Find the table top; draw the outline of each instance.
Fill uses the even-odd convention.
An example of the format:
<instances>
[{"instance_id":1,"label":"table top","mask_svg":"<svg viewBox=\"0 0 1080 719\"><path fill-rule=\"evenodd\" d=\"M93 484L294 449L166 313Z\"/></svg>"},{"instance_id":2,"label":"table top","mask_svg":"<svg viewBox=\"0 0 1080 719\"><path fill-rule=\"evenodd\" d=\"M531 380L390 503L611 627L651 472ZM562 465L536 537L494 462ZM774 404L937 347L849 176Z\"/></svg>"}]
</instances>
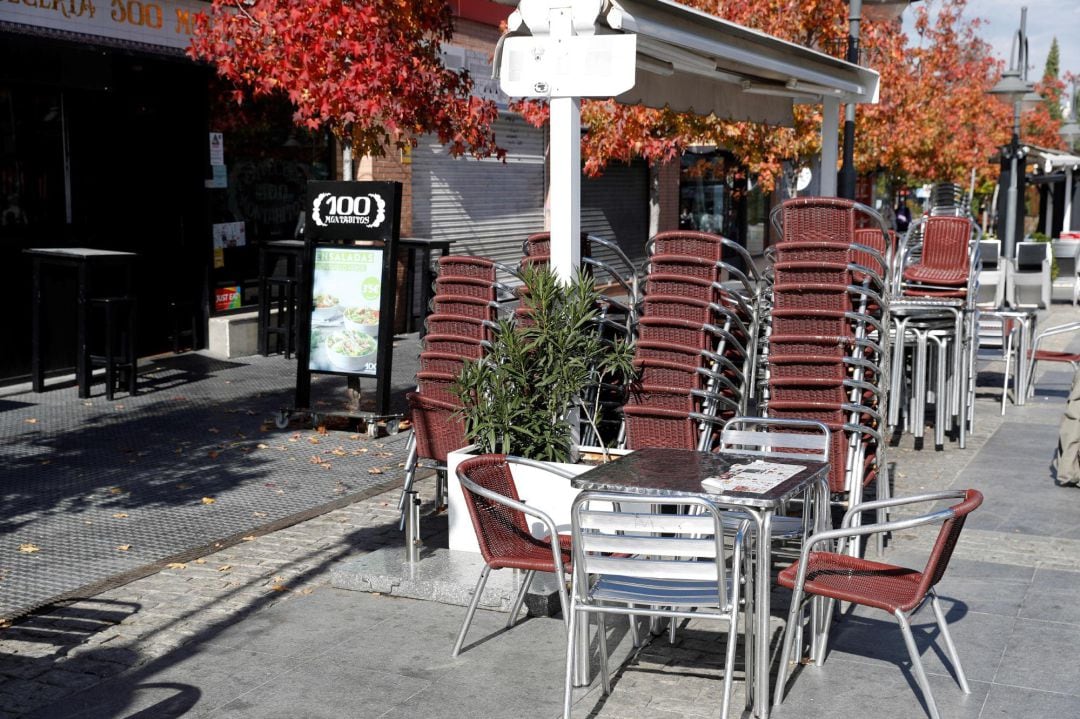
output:
<instances>
[{"instance_id":1,"label":"table top","mask_svg":"<svg viewBox=\"0 0 1080 719\"><path fill-rule=\"evenodd\" d=\"M304 248L305 244L303 240L291 239L284 239L282 240L273 240L262 243L262 246L270 248L290 250L301 250Z\"/></svg>"},{"instance_id":2,"label":"table top","mask_svg":"<svg viewBox=\"0 0 1080 719\"><path fill-rule=\"evenodd\" d=\"M412 247L441 249L448 248L456 240L446 239L416 238L415 237L401 237L398 244L405 247L414 246Z\"/></svg>"},{"instance_id":3,"label":"table top","mask_svg":"<svg viewBox=\"0 0 1080 719\"><path fill-rule=\"evenodd\" d=\"M39 256L81 260L101 258L135 258L137 253L129 252L79 247L71 248L31 248L22 250L25 254Z\"/></svg>"},{"instance_id":4,"label":"table top","mask_svg":"<svg viewBox=\"0 0 1080 719\"><path fill-rule=\"evenodd\" d=\"M651 496L693 496L709 498L722 503L769 509L774 509L828 472L828 463L810 460L797 460L749 455L731 451L716 453L676 449L647 448L632 452L609 463L597 466L572 479L572 486L585 490L621 492ZM796 474L764 493L733 491L724 492L710 491L701 485L702 480L719 475L738 465L744 465L763 459L771 463L802 467Z\"/></svg>"}]
</instances>

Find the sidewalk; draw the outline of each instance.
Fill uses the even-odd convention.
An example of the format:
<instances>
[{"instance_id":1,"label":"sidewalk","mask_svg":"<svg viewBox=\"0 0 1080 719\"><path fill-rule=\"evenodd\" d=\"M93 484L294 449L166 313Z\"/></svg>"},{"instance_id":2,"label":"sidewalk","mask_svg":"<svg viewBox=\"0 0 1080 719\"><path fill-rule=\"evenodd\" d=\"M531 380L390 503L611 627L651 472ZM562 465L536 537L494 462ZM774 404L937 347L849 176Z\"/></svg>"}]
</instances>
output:
<instances>
[{"instance_id":1,"label":"sidewalk","mask_svg":"<svg viewBox=\"0 0 1080 719\"><path fill-rule=\"evenodd\" d=\"M400 546L394 488L88 597L49 608L0 631L0 716L57 717L468 717L559 716L565 643L560 619L532 618L504 632L505 614L479 611L459 659L448 656L465 610L460 607L331 589L329 569L345 558L386 546ZM1080 614L1075 599L1080 583L1080 489L1054 487L1048 470L1071 373L1052 366L1040 372L1035 399L998 417L999 377L990 366L980 382L976 428L965 451L948 442L944 452L914 451L908 436L890 453L897 495L950 487L979 487L987 502L970 518L940 592L973 693L962 695L933 641L937 635L929 609L915 616L915 633L942 717L1056 718L1080 715ZM789 681L787 699L772 715L780 719L863 717L909 719L923 716L898 629L883 612L858 611L834 625L828 658L823 667L805 666ZM580 692L574 716L659 719L717 715L724 635L708 623L691 622L679 630L675 646L660 636L617 672L612 696ZM910 559L926 545L924 533L895 535L887 552L891 561ZM304 482L322 476L358 482L351 464L347 478L309 463L305 447ZM774 645L778 640L789 593L774 591ZM1076 317L1073 308L1057 305L1039 321L1044 328ZM446 522L424 518L423 531L426 544L437 545ZM154 472L199 472L170 460L153 465ZM268 465L259 480L276 482L289 463ZM349 448L348 434L334 431L314 438ZM189 427L195 455L214 441ZM162 501L163 518L187 505ZM97 486L114 486L116 475L103 471ZM429 479L418 483L429 503L434 489ZM737 674L735 707L743 706L742 681ZM85 446L72 422L70 442ZM115 453L100 460L124 469ZM1 550L5 560L14 551L9 538ZM0 591L7 593L7 576L0 578ZM28 459L36 444L26 441Z\"/></svg>"}]
</instances>

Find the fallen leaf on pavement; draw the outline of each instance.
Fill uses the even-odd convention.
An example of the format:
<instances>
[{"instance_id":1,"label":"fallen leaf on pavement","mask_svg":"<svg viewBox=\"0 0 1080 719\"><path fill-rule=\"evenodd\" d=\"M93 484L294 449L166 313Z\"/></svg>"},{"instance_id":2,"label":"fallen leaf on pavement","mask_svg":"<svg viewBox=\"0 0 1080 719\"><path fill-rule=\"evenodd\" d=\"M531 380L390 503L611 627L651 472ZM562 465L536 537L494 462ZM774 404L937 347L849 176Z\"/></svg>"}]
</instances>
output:
<instances>
[{"instance_id":1,"label":"fallen leaf on pavement","mask_svg":"<svg viewBox=\"0 0 1080 719\"><path fill-rule=\"evenodd\" d=\"M187 564L180 562L174 562L166 565L167 568L172 569L178 570L182 570L187 568Z\"/></svg>"},{"instance_id":2,"label":"fallen leaf on pavement","mask_svg":"<svg viewBox=\"0 0 1080 719\"><path fill-rule=\"evenodd\" d=\"M113 487L109 489L109 494L117 495L125 493L125 489L118 487Z\"/></svg>"},{"instance_id":3,"label":"fallen leaf on pavement","mask_svg":"<svg viewBox=\"0 0 1080 719\"><path fill-rule=\"evenodd\" d=\"M226 572L230 570L231 569L231 565L225 564L227 565L222 565L217 568L218 573L219 572Z\"/></svg>"},{"instance_id":4,"label":"fallen leaf on pavement","mask_svg":"<svg viewBox=\"0 0 1080 719\"><path fill-rule=\"evenodd\" d=\"M202 558L196 558L198 559L194 560L196 564L205 564L206 560Z\"/></svg>"},{"instance_id":5,"label":"fallen leaf on pavement","mask_svg":"<svg viewBox=\"0 0 1080 719\"><path fill-rule=\"evenodd\" d=\"M321 424L317 427L317 431L320 435L324 435L328 433L328 431L325 425Z\"/></svg>"},{"instance_id":6,"label":"fallen leaf on pavement","mask_svg":"<svg viewBox=\"0 0 1080 719\"><path fill-rule=\"evenodd\" d=\"M188 483L183 483L183 482L177 484L177 489L188 489L192 486Z\"/></svg>"},{"instance_id":7,"label":"fallen leaf on pavement","mask_svg":"<svg viewBox=\"0 0 1080 719\"><path fill-rule=\"evenodd\" d=\"M216 502L216 499L212 497L203 497L201 500L202 503L207 505L212 504Z\"/></svg>"},{"instance_id":8,"label":"fallen leaf on pavement","mask_svg":"<svg viewBox=\"0 0 1080 719\"><path fill-rule=\"evenodd\" d=\"M219 428L214 427L210 427L206 429L209 433L213 433L215 434L220 432Z\"/></svg>"},{"instance_id":9,"label":"fallen leaf on pavement","mask_svg":"<svg viewBox=\"0 0 1080 719\"><path fill-rule=\"evenodd\" d=\"M38 546L31 543L24 543L19 546L19 552L24 553L34 553L40 551L40 549Z\"/></svg>"},{"instance_id":10,"label":"fallen leaf on pavement","mask_svg":"<svg viewBox=\"0 0 1080 719\"><path fill-rule=\"evenodd\" d=\"M123 519L124 518L128 518L129 514L122 512L112 514L113 518Z\"/></svg>"},{"instance_id":11,"label":"fallen leaf on pavement","mask_svg":"<svg viewBox=\"0 0 1080 719\"><path fill-rule=\"evenodd\" d=\"M220 452L218 451L212 450L208 452L208 454L209 458L214 459L215 459L219 456Z\"/></svg>"},{"instance_id":12,"label":"fallen leaf on pavement","mask_svg":"<svg viewBox=\"0 0 1080 719\"><path fill-rule=\"evenodd\" d=\"M256 517L264 517L268 516L266 512L258 511L254 511L253 514Z\"/></svg>"},{"instance_id":13,"label":"fallen leaf on pavement","mask_svg":"<svg viewBox=\"0 0 1080 719\"><path fill-rule=\"evenodd\" d=\"M120 551L127 551L131 549L133 545L129 544L123 544L117 546L116 549Z\"/></svg>"},{"instance_id":14,"label":"fallen leaf on pavement","mask_svg":"<svg viewBox=\"0 0 1080 719\"><path fill-rule=\"evenodd\" d=\"M281 592L288 591L288 586L281 584L275 584L270 587L271 591Z\"/></svg>"},{"instance_id":15,"label":"fallen leaf on pavement","mask_svg":"<svg viewBox=\"0 0 1080 719\"><path fill-rule=\"evenodd\" d=\"M35 418L28 418L23 421L28 424L35 424L39 421Z\"/></svg>"},{"instance_id":16,"label":"fallen leaf on pavement","mask_svg":"<svg viewBox=\"0 0 1080 719\"><path fill-rule=\"evenodd\" d=\"M264 443L259 443L255 446L259 449L266 449L270 446Z\"/></svg>"},{"instance_id":17,"label":"fallen leaf on pavement","mask_svg":"<svg viewBox=\"0 0 1080 719\"><path fill-rule=\"evenodd\" d=\"M380 468L376 467L372 467L367 470L368 474L376 475L383 474L383 470Z\"/></svg>"},{"instance_id":18,"label":"fallen leaf on pavement","mask_svg":"<svg viewBox=\"0 0 1080 719\"><path fill-rule=\"evenodd\" d=\"M346 456L347 452L344 448L338 447L331 451L330 453L336 456Z\"/></svg>"},{"instance_id":19,"label":"fallen leaf on pavement","mask_svg":"<svg viewBox=\"0 0 1080 719\"><path fill-rule=\"evenodd\" d=\"M243 541L252 541L256 540L257 537L254 535L249 535L242 538Z\"/></svg>"}]
</instances>

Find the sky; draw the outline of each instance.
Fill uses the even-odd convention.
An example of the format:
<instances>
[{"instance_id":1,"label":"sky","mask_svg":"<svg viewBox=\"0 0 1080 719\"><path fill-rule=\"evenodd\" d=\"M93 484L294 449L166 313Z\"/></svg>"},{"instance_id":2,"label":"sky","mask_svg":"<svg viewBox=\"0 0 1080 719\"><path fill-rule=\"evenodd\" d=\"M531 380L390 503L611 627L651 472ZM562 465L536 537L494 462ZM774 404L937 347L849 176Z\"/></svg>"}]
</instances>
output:
<instances>
[{"instance_id":1,"label":"sky","mask_svg":"<svg viewBox=\"0 0 1080 719\"><path fill-rule=\"evenodd\" d=\"M1028 38L1029 80L1035 81L1041 78L1052 40L1057 37L1060 55L1061 77L1068 70L1080 76L1080 0L968 0L965 16L969 18L981 18L985 20L976 33L992 46L995 54L1008 65L1014 35L1020 26L1021 7L1028 7L1026 32ZM910 8L904 15L904 25L909 37L914 37L912 20L915 14ZM922 0L932 12L936 0Z\"/></svg>"}]
</instances>

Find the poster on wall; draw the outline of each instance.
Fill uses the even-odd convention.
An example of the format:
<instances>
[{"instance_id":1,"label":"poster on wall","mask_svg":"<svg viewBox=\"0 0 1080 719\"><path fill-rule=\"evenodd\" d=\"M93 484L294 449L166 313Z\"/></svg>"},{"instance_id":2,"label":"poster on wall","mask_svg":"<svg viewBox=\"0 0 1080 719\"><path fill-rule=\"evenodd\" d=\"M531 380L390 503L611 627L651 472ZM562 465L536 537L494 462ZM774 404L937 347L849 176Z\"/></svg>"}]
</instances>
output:
<instances>
[{"instance_id":1,"label":"poster on wall","mask_svg":"<svg viewBox=\"0 0 1080 719\"><path fill-rule=\"evenodd\" d=\"M309 371L339 373L375 377L378 369L383 262L383 248L336 246L317 246L314 255L309 365ZM384 341L393 341L388 336Z\"/></svg>"}]
</instances>

